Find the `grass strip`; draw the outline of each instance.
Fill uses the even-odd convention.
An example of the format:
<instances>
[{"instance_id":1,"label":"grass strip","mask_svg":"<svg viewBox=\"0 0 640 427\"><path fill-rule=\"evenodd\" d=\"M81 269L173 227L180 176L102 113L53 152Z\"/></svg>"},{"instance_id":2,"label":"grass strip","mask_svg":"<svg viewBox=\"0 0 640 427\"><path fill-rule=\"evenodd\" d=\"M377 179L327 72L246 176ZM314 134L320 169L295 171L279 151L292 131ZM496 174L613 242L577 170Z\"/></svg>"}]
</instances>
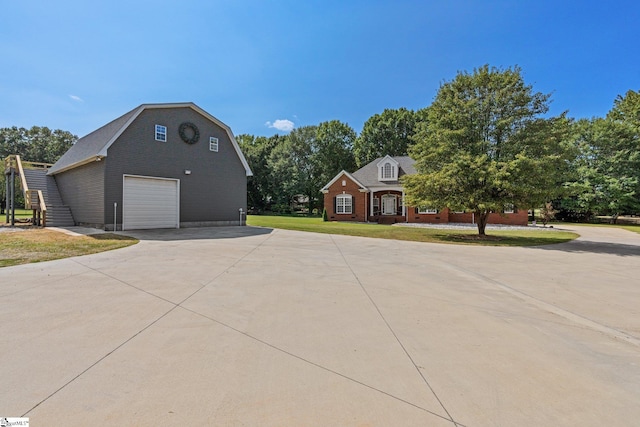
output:
<instances>
[{"instance_id":1,"label":"grass strip","mask_svg":"<svg viewBox=\"0 0 640 427\"><path fill-rule=\"evenodd\" d=\"M0 267L39 262L95 253L126 247L138 243L137 239L127 236L108 233L85 236L72 236L62 233L45 229L26 229L21 231L9 232L0 232Z\"/></svg>"},{"instance_id":2,"label":"grass strip","mask_svg":"<svg viewBox=\"0 0 640 427\"><path fill-rule=\"evenodd\" d=\"M276 216L248 215L247 220L247 225L311 232L333 234L434 243L445 243L490 246L534 246L561 243L575 239L579 236L574 233L555 230L487 230L487 235L484 239L479 237L476 229L463 230L457 229L446 229L411 227L403 227L386 225L344 222L323 222L321 218L315 218Z\"/></svg>"}]
</instances>

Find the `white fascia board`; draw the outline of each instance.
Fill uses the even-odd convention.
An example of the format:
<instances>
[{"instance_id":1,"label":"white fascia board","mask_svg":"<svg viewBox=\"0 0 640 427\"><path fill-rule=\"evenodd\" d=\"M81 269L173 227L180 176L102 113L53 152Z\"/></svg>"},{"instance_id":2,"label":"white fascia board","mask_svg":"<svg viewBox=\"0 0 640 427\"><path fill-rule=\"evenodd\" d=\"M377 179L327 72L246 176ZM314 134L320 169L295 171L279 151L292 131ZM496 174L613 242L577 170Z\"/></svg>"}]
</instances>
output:
<instances>
[{"instance_id":1,"label":"white fascia board","mask_svg":"<svg viewBox=\"0 0 640 427\"><path fill-rule=\"evenodd\" d=\"M389 191L404 191L403 187L401 186L383 186L377 187L379 186L374 187L373 186L369 187L370 192Z\"/></svg>"},{"instance_id":2,"label":"white fascia board","mask_svg":"<svg viewBox=\"0 0 640 427\"><path fill-rule=\"evenodd\" d=\"M197 112L206 118L224 129L228 136L245 170L247 176L252 176L253 174L248 163L241 150L229 126L191 102L186 103L175 103L153 104L142 104L132 116L122 127L109 141L98 154L103 157L107 157L107 150L142 112L147 109L174 108L190 108Z\"/></svg>"},{"instance_id":3,"label":"white fascia board","mask_svg":"<svg viewBox=\"0 0 640 427\"><path fill-rule=\"evenodd\" d=\"M397 166L399 165L399 162L398 162L390 156L388 155L387 155L384 157L376 164L378 167L386 161L390 161Z\"/></svg>"},{"instance_id":4,"label":"white fascia board","mask_svg":"<svg viewBox=\"0 0 640 427\"><path fill-rule=\"evenodd\" d=\"M330 182L323 187L320 191L324 192L333 184L344 174L345 175L355 183L363 189L367 190L367 187L362 184L349 173L347 171L343 170L337 174Z\"/></svg>"}]
</instances>

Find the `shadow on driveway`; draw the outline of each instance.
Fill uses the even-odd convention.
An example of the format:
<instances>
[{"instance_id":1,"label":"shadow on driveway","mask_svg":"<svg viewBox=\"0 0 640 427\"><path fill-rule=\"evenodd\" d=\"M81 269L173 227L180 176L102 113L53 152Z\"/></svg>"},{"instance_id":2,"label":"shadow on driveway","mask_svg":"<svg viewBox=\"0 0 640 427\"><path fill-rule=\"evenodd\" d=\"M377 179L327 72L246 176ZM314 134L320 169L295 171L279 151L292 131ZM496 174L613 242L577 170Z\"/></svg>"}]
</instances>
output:
<instances>
[{"instance_id":1,"label":"shadow on driveway","mask_svg":"<svg viewBox=\"0 0 640 427\"><path fill-rule=\"evenodd\" d=\"M618 243L598 242L578 239L570 242L552 245L536 246L528 247L532 249L558 251L577 253L588 253L603 254L623 256L640 256L640 245L633 245Z\"/></svg>"},{"instance_id":2,"label":"shadow on driveway","mask_svg":"<svg viewBox=\"0 0 640 427\"><path fill-rule=\"evenodd\" d=\"M245 226L231 226L227 227L201 227L174 229L131 230L117 233L137 238L138 240L163 241L174 241L187 240L210 239L231 239L241 237L246 237L270 234L274 229L268 228Z\"/></svg>"}]
</instances>

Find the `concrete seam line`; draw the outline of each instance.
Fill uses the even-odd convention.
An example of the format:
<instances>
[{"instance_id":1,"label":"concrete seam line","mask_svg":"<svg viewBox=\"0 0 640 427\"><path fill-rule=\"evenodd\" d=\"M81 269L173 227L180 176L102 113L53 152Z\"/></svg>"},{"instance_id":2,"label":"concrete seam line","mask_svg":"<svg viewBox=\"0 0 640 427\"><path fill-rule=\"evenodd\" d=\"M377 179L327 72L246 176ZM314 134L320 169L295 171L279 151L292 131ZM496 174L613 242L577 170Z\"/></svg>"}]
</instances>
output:
<instances>
[{"instance_id":1,"label":"concrete seam line","mask_svg":"<svg viewBox=\"0 0 640 427\"><path fill-rule=\"evenodd\" d=\"M107 353L74 377L31 408L20 417L25 417L25 416L69 385L112 354L149 328L166 316L179 306L175 305L166 312L157 318L152 322L140 330L123 342Z\"/></svg>"},{"instance_id":2,"label":"concrete seam line","mask_svg":"<svg viewBox=\"0 0 640 427\"><path fill-rule=\"evenodd\" d=\"M450 419L406 400L358 380L307 359L297 355L268 342L247 333L221 321L191 309L184 307L180 307L180 308L218 324L250 339L289 356L345 379L385 395L447 421L452 422L458 427L465 427L464 425L454 422Z\"/></svg>"},{"instance_id":3,"label":"concrete seam line","mask_svg":"<svg viewBox=\"0 0 640 427\"><path fill-rule=\"evenodd\" d=\"M268 240L275 234L276 234L277 230L274 230L274 233L270 233L268 236L252 249L242 256L235 261L225 269L214 277L176 305L180 306L200 291L214 282L220 277L228 272L247 257L257 250Z\"/></svg>"},{"instance_id":4,"label":"concrete seam line","mask_svg":"<svg viewBox=\"0 0 640 427\"><path fill-rule=\"evenodd\" d=\"M616 340L640 347L640 339L632 336L624 332L602 324L590 319L529 295L510 286L501 282L483 275L466 269L446 261L439 260L445 265L452 269L488 283L490 283L508 293L541 309L564 318L576 324L608 336Z\"/></svg>"},{"instance_id":5,"label":"concrete seam line","mask_svg":"<svg viewBox=\"0 0 640 427\"><path fill-rule=\"evenodd\" d=\"M163 318L206 286L216 280L218 277L226 272L264 243L268 238L232 264L206 284L199 288L178 304L130 284L122 280L83 264L74 259L73 261L91 270L117 281L127 286L129 286L173 305L169 310L156 319L100 358L92 364L35 405L21 416L24 417L36 408L62 390L81 376L122 347Z\"/></svg>"},{"instance_id":6,"label":"concrete seam line","mask_svg":"<svg viewBox=\"0 0 640 427\"><path fill-rule=\"evenodd\" d=\"M331 239L346 265L364 293L380 316L395 339L411 362L414 367L424 382L430 390L449 418L448 420L454 423L455 426L461 426L461 424L457 423L446 408L441 400L411 356L385 317L378 306L370 295L357 275L347 260L341 249L331 234Z\"/></svg>"},{"instance_id":7,"label":"concrete seam line","mask_svg":"<svg viewBox=\"0 0 640 427\"><path fill-rule=\"evenodd\" d=\"M177 305L176 303L153 293L139 287L131 284L123 280L109 274L86 265L76 260L73 261L77 263L90 270L99 274L105 276L118 282L124 285L132 288L144 293L173 305Z\"/></svg>"}]
</instances>

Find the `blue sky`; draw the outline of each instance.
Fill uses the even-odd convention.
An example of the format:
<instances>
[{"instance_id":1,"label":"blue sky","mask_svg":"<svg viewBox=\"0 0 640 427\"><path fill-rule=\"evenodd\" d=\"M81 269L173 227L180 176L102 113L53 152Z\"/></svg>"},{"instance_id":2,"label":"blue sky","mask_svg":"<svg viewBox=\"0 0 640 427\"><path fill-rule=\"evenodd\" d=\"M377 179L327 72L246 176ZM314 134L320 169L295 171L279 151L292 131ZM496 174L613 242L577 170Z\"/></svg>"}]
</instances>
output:
<instances>
[{"instance_id":1,"label":"blue sky","mask_svg":"<svg viewBox=\"0 0 640 427\"><path fill-rule=\"evenodd\" d=\"M192 101L227 124L238 134L269 135L286 132L288 123L298 127L335 119L348 123L359 133L367 118L388 108L420 109L431 104L441 82L454 78L457 72L488 64L500 67L521 66L526 82L542 93L552 93L551 114L567 111L572 118L605 116L617 95L640 88L640 1L624 1L427 1L324 0L271 1L111 0L107 2L34 0L16 1L0 0L0 127L37 125L63 129L82 136L143 103Z\"/></svg>"}]
</instances>

